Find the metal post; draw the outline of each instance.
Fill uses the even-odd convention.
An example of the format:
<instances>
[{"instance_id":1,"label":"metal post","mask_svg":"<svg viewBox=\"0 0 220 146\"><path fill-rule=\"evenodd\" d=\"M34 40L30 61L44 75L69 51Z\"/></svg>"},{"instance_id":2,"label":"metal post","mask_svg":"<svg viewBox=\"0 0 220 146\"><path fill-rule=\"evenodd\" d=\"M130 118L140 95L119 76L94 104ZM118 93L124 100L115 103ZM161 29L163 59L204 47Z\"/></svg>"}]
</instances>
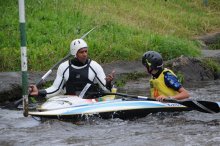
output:
<instances>
[{"instance_id":1,"label":"metal post","mask_svg":"<svg viewBox=\"0 0 220 146\"><path fill-rule=\"evenodd\" d=\"M27 55L26 40L25 23L25 4L24 0L19 0L19 14L20 32L20 36L21 48L20 46L21 52L21 62L22 80L22 88L23 106L23 114L26 118L28 115L28 83L27 66Z\"/></svg>"}]
</instances>

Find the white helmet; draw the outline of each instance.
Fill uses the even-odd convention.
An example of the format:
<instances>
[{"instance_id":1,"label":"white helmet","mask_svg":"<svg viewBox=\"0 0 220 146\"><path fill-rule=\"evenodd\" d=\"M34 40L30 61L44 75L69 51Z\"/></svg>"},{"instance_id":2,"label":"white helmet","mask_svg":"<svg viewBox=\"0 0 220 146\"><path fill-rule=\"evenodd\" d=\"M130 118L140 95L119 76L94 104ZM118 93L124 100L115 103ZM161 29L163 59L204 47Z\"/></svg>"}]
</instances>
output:
<instances>
[{"instance_id":1,"label":"white helmet","mask_svg":"<svg viewBox=\"0 0 220 146\"><path fill-rule=\"evenodd\" d=\"M86 42L82 39L76 39L72 41L70 45L70 50L71 56L72 54L75 58L77 53L81 48L88 48L88 46Z\"/></svg>"}]
</instances>

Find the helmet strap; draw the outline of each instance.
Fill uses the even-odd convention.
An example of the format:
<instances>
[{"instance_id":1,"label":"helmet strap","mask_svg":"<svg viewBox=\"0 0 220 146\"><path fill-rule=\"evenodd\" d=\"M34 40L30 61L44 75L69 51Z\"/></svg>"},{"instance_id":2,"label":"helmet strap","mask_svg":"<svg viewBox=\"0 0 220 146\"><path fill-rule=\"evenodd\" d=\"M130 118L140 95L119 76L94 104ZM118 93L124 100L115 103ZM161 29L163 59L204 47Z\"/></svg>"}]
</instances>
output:
<instances>
[{"instance_id":1,"label":"helmet strap","mask_svg":"<svg viewBox=\"0 0 220 146\"><path fill-rule=\"evenodd\" d=\"M152 74L153 69L149 67L147 67L147 70L149 74Z\"/></svg>"},{"instance_id":2,"label":"helmet strap","mask_svg":"<svg viewBox=\"0 0 220 146\"><path fill-rule=\"evenodd\" d=\"M158 68L157 72L154 74L150 74L154 77L152 78L158 78L161 73L163 70L163 68Z\"/></svg>"}]
</instances>

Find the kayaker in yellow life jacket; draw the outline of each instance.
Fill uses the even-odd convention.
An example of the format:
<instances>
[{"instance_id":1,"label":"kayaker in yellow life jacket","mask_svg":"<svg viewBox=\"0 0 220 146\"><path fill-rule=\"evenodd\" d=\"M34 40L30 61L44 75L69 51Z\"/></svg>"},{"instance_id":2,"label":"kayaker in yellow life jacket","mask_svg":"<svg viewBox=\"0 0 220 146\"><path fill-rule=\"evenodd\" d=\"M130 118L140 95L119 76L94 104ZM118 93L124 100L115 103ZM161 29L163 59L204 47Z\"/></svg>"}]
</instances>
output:
<instances>
[{"instance_id":1,"label":"kayaker in yellow life jacket","mask_svg":"<svg viewBox=\"0 0 220 146\"><path fill-rule=\"evenodd\" d=\"M161 55L157 52L153 51L149 51L145 53L144 53L142 57L142 64L146 67L149 74L151 74L152 78L150 80L150 91L151 97L156 99L157 100L161 101L165 98L171 98L179 100L185 99L189 97L189 93L188 92L181 84L178 80L175 74L169 69L163 67L163 59Z\"/></svg>"}]
</instances>

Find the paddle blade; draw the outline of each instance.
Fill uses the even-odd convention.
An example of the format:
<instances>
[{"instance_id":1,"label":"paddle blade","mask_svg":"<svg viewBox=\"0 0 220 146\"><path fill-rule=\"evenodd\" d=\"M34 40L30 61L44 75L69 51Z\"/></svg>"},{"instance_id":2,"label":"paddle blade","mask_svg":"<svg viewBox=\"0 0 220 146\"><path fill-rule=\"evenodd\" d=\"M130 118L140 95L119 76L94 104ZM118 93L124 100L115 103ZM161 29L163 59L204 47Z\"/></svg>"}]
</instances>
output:
<instances>
[{"instance_id":1,"label":"paddle blade","mask_svg":"<svg viewBox=\"0 0 220 146\"><path fill-rule=\"evenodd\" d=\"M220 108L216 102L206 101L200 101L192 100L182 101L171 99L165 99L166 102L178 103L187 107L191 108L191 109L206 113L219 113L220 109L218 108Z\"/></svg>"},{"instance_id":2,"label":"paddle blade","mask_svg":"<svg viewBox=\"0 0 220 146\"><path fill-rule=\"evenodd\" d=\"M206 113L219 113L220 109L219 111L219 107L217 103L209 101L183 101L182 103L186 106L198 111Z\"/></svg>"}]
</instances>

